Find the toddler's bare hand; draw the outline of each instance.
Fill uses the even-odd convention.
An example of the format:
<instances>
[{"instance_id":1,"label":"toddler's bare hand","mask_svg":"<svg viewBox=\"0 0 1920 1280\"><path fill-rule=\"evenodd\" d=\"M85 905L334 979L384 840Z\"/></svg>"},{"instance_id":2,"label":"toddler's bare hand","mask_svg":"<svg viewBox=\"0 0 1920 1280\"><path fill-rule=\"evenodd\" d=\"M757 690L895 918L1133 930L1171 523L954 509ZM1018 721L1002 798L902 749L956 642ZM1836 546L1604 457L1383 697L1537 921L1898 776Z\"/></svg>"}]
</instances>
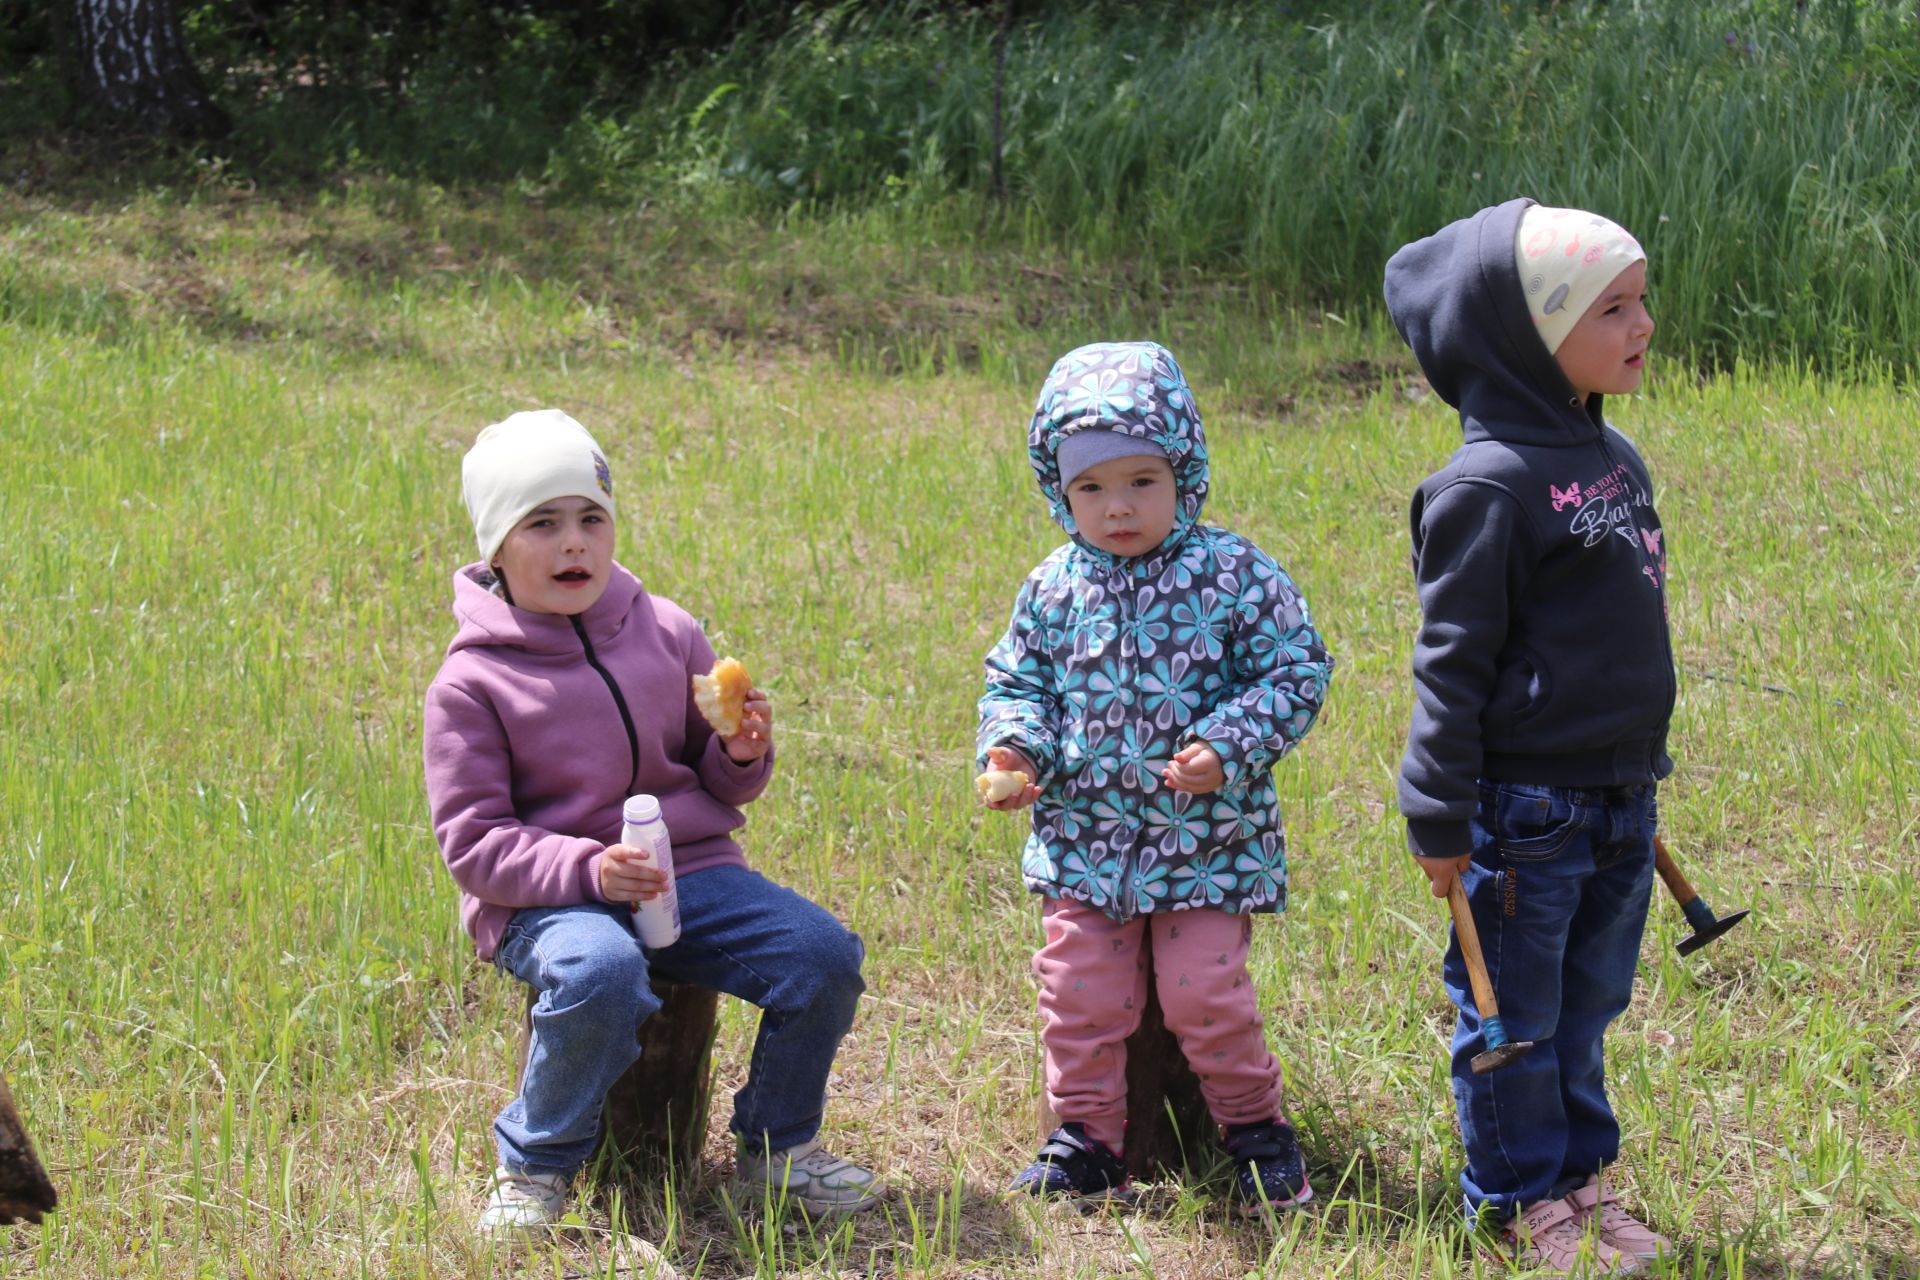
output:
<instances>
[{"instance_id":1,"label":"toddler's bare hand","mask_svg":"<svg viewBox=\"0 0 1920 1280\"><path fill-rule=\"evenodd\" d=\"M1218 790L1224 783L1224 769L1218 753L1205 743L1195 742L1174 755L1162 773L1162 779L1170 789L1193 794L1207 794Z\"/></svg>"},{"instance_id":2,"label":"toddler's bare hand","mask_svg":"<svg viewBox=\"0 0 1920 1280\"><path fill-rule=\"evenodd\" d=\"M987 750L989 769L1023 773L1029 781L1025 788L998 801L988 802L986 807L997 811L1008 812L1029 806L1039 798L1041 791L1034 783L1039 771L1025 755L1017 749L1005 746L994 746Z\"/></svg>"},{"instance_id":3,"label":"toddler's bare hand","mask_svg":"<svg viewBox=\"0 0 1920 1280\"><path fill-rule=\"evenodd\" d=\"M601 861L599 870L602 895L607 901L628 903L650 900L665 891L667 875L653 862L650 851L622 844L615 844L607 847Z\"/></svg>"}]
</instances>

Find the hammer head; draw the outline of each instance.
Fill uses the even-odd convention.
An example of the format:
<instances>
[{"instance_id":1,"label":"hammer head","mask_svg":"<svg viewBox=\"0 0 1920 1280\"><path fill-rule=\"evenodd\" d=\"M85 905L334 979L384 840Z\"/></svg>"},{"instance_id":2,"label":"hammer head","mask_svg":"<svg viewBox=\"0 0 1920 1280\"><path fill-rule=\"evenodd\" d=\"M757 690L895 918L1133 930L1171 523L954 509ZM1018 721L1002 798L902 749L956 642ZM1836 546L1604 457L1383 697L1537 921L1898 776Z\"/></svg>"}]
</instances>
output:
<instances>
[{"instance_id":1,"label":"hammer head","mask_svg":"<svg viewBox=\"0 0 1920 1280\"><path fill-rule=\"evenodd\" d=\"M1505 1067L1534 1048L1534 1041L1508 1041L1472 1057L1470 1067L1474 1074L1485 1074Z\"/></svg>"},{"instance_id":2,"label":"hammer head","mask_svg":"<svg viewBox=\"0 0 1920 1280\"><path fill-rule=\"evenodd\" d=\"M1717 919L1712 925L1699 929L1691 936L1676 944L1678 954L1685 956L1713 941L1742 921L1750 913L1746 908Z\"/></svg>"}]
</instances>

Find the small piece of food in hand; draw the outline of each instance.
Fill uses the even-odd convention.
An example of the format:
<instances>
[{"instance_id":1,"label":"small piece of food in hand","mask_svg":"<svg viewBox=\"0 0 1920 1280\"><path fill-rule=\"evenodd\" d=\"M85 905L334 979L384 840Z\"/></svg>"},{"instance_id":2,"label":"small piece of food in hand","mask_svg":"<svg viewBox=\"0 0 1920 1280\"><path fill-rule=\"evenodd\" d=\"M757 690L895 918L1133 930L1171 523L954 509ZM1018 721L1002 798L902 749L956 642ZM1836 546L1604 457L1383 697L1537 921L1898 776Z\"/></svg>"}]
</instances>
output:
<instances>
[{"instance_id":1,"label":"small piece of food in hand","mask_svg":"<svg viewBox=\"0 0 1920 1280\"><path fill-rule=\"evenodd\" d=\"M976 789L986 803L993 804L1019 794L1031 783L1028 775L1021 771L991 769L978 775L975 780Z\"/></svg>"},{"instance_id":2,"label":"small piece of food in hand","mask_svg":"<svg viewBox=\"0 0 1920 1280\"><path fill-rule=\"evenodd\" d=\"M699 712L722 737L733 737L740 732L748 693L751 687L751 680L744 665L733 657L720 659L709 674L692 677L694 699Z\"/></svg>"}]
</instances>

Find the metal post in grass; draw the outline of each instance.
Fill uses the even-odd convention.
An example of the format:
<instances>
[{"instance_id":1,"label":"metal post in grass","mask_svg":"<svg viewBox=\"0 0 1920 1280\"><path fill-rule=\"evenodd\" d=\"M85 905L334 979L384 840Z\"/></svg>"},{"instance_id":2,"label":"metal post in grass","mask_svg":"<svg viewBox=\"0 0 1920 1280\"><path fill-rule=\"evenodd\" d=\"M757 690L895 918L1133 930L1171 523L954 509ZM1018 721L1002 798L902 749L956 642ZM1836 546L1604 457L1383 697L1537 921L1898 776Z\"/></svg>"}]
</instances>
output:
<instances>
[{"instance_id":1,"label":"metal post in grass","mask_svg":"<svg viewBox=\"0 0 1920 1280\"><path fill-rule=\"evenodd\" d=\"M608 1092L604 1103L602 1150L612 1149L641 1177L671 1171L685 1179L697 1172L705 1139L711 1092L711 1050L715 1039L718 993L707 988L655 978L651 987L662 1006L637 1029L641 1055ZM531 1014L538 995L529 988L518 1047L519 1075L524 1075L530 1044Z\"/></svg>"},{"instance_id":2,"label":"metal post in grass","mask_svg":"<svg viewBox=\"0 0 1920 1280\"><path fill-rule=\"evenodd\" d=\"M1151 930L1143 930L1141 941L1147 967L1146 998L1139 1026L1125 1042L1126 1061L1127 1121L1124 1155L1131 1177L1144 1180L1182 1173L1187 1167L1204 1170L1216 1155L1217 1131L1196 1076L1164 1018L1152 969ZM1042 1096L1038 1107L1042 1142L1061 1122Z\"/></svg>"}]
</instances>

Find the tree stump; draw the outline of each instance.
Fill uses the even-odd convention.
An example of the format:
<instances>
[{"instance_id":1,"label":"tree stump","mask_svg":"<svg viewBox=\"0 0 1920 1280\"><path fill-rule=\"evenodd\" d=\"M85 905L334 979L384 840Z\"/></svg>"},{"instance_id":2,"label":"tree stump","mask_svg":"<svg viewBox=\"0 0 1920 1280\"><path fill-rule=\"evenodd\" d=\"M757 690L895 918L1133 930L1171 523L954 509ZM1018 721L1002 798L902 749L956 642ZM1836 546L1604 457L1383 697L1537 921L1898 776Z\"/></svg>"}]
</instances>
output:
<instances>
[{"instance_id":1,"label":"tree stump","mask_svg":"<svg viewBox=\"0 0 1920 1280\"><path fill-rule=\"evenodd\" d=\"M0 1227L20 1220L37 1223L43 1214L56 1208L57 1196L19 1119L5 1078L0 1075Z\"/></svg>"},{"instance_id":2,"label":"tree stump","mask_svg":"<svg viewBox=\"0 0 1920 1280\"><path fill-rule=\"evenodd\" d=\"M1152 971L1151 931L1141 938L1147 964L1146 1002L1138 1028L1126 1041L1127 1122L1124 1155L1131 1177L1148 1181L1163 1174L1177 1174L1190 1165L1205 1168L1217 1143L1217 1131L1197 1078L1165 1021ZM1042 1142L1061 1122L1042 1094L1038 1105Z\"/></svg>"},{"instance_id":3,"label":"tree stump","mask_svg":"<svg viewBox=\"0 0 1920 1280\"><path fill-rule=\"evenodd\" d=\"M636 1030L642 1054L609 1091L604 1102L602 1150L612 1149L639 1172L672 1170L685 1179L698 1171L705 1139L711 1092L711 1050L715 1039L718 991L655 977L651 989L663 1004ZM538 995L529 987L519 1040L517 1081L524 1073L530 1048L531 1016Z\"/></svg>"}]
</instances>

